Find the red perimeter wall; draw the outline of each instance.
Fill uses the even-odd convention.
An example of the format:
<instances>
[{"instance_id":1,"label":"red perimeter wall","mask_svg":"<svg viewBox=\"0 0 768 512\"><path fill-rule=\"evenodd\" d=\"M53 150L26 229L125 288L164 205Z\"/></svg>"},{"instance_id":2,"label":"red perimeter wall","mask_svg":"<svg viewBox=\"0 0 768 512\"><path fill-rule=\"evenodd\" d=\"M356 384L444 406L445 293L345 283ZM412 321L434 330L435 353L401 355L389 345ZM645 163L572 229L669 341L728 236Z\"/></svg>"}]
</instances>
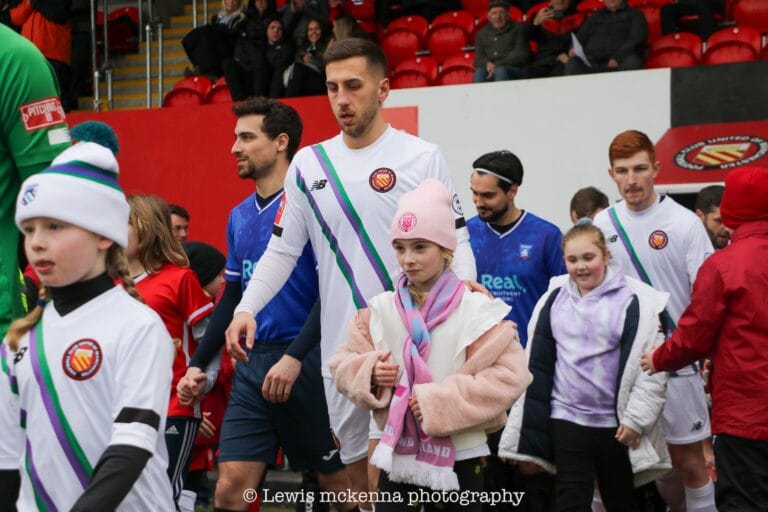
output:
<instances>
[{"instance_id":1,"label":"red perimeter wall","mask_svg":"<svg viewBox=\"0 0 768 512\"><path fill-rule=\"evenodd\" d=\"M230 103L203 106L107 112L77 112L66 116L70 127L85 120L99 120L112 126L116 132L120 143L119 161L121 183L127 194L154 193L169 202L183 205L191 214L189 239L209 242L226 253L225 231L229 210L254 190L254 182L239 180L234 159L230 153L234 138L235 117L232 113ZM338 133L339 129L325 97L291 99L284 101L297 109L303 120L304 128L301 146L319 142ZM393 126L414 134L418 133L418 107L385 108L385 117Z\"/></svg>"}]
</instances>

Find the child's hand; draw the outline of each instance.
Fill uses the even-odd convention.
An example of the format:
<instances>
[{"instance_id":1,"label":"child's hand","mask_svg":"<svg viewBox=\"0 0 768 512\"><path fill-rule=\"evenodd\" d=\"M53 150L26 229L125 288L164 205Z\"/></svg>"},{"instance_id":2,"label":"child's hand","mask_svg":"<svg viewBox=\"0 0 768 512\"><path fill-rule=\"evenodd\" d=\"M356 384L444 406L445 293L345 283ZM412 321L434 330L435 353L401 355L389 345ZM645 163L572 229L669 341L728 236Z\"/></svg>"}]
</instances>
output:
<instances>
[{"instance_id":1,"label":"child's hand","mask_svg":"<svg viewBox=\"0 0 768 512\"><path fill-rule=\"evenodd\" d=\"M213 423L209 420L209 416L213 413L209 412L202 412L202 419L200 424L198 433L203 436L207 438L211 438L215 435L216 429Z\"/></svg>"},{"instance_id":2,"label":"child's hand","mask_svg":"<svg viewBox=\"0 0 768 512\"><path fill-rule=\"evenodd\" d=\"M393 363L385 363L391 357L391 352L387 352L378 356L378 360L375 365L372 372L371 381L373 385L383 387L393 387L396 385L399 366Z\"/></svg>"},{"instance_id":3,"label":"child's hand","mask_svg":"<svg viewBox=\"0 0 768 512\"><path fill-rule=\"evenodd\" d=\"M653 347L650 351L646 352L641 355L641 366L642 370L646 371L650 376L657 372L653 365L653 355L655 351L658 347L658 345Z\"/></svg>"},{"instance_id":4,"label":"child's hand","mask_svg":"<svg viewBox=\"0 0 768 512\"><path fill-rule=\"evenodd\" d=\"M632 429L626 426L622 425L618 428L615 438L621 444L633 449L635 449L639 446L640 442L640 435Z\"/></svg>"},{"instance_id":5,"label":"child's hand","mask_svg":"<svg viewBox=\"0 0 768 512\"><path fill-rule=\"evenodd\" d=\"M416 418L419 423L423 423L423 419L418 402L417 396L412 395L409 401L409 406L413 414Z\"/></svg>"}]
</instances>

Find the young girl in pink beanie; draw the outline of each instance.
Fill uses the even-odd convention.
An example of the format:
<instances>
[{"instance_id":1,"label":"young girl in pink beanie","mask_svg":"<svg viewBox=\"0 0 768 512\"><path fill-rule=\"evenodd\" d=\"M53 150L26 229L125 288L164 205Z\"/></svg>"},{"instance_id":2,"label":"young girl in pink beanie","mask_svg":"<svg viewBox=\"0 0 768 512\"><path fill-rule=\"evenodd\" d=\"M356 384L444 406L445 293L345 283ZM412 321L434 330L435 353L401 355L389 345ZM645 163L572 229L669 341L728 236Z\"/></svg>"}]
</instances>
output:
<instances>
[{"instance_id":1,"label":"young girl in pink beanie","mask_svg":"<svg viewBox=\"0 0 768 512\"><path fill-rule=\"evenodd\" d=\"M405 503L393 503L388 499L377 499L377 511L418 509L422 504L428 510L482 510L478 500L459 500L462 492L483 490L480 457L490 454L485 434L500 428L505 420L505 412L532 381L514 323L503 320L510 308L503 302L469 290L449 268L457 242L449 192L439 181L429 179L401 198L391 228L392 244L403 272L397 281L396 290L379 294L368 301L368 307L359 311L349 326L348 339L330 363L337 389L359 406L370 409L382 436L370 462L383 470L379 480L378 496L401 497ZM412 496L419 496L420 503L408 503ZM428 491L456 491L461 493L436 493Z\"/></svg>"}]
</instances>

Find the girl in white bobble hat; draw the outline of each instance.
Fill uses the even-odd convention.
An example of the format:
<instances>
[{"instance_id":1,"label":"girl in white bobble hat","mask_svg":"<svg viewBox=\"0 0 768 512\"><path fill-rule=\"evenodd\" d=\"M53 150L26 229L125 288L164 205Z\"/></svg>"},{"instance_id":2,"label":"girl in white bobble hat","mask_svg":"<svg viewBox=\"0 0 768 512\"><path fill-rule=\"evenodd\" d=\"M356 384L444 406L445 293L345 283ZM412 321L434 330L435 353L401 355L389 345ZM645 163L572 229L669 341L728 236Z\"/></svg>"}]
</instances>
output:
<instances>
[{"instance_id":1,"label":"girl in white bobble hat","mask_svg":"<svg viewBox=\"0 0 768 512\"><path fill-rule=\"evenodd\" d=\"M486 442L486 432L500 428L505 420L505 413L531 381L514 323L503 320L509 309L503 302L469 290L449 268L457 242L449 191L439 182L430 178L401 198L391 228L392 244L403 272L394 290L371 298L366 309L360 310L350 324L347 341L332 360L331 369L338 389L357 405L371 410L383 436L370 461L382 470L378 492L400 493L405 499L410 491L437 490L483 491L480 457L490 454ZM436 500L424 504L427 510L481 510L481 504ZM376 511L403 510L405 505L382 501L376 503Z\"/></svg>"},{"instance_id":2,"label":"girl in white bobble hat","mask_svg":"<svg viewBox=\"0 0 768 512\"><path fill-rule=\"evenodd\" d=\"M166 469L167 457L163 436L174 345L158 316L138 300L122 253L128 238L128 205L118 181L118 166L110 149L85 141L63 152L46 170L25 180L17 200L15 220L25 237L25 254L41 280L41 300L28 316L12 323L2 347L8 382L0 382L0 400L16 405L16 428L24 429L20 456L21 488L17 506L18 510L174 510Z\"/></svg>"}]
</instances>

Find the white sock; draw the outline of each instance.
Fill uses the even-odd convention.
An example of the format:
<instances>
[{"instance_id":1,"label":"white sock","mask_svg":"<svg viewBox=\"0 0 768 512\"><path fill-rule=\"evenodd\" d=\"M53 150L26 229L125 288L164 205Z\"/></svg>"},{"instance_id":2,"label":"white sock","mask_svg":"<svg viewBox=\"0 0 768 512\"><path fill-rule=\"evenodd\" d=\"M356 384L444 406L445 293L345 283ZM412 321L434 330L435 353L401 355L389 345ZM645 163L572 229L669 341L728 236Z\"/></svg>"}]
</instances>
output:
<instances>
[{"instance_id":1,"label":"white sock","mask_svg":"<svg viewBox=\"0 0 768 512\"><path fill-rule=\"evenodd\" d=\"M711 480L702 487L693 489L686 487L685 490L685 497L687 512L717 512L715 504L715 489Z\"/></svg>"},{"instance_id":2,"label":"white sock","mask_svg":"<svg viewBox=\"0 0 768 512\"><path fill-rule=\"evenodd\" d=\"M181 512L194 512L196 497L196 493L190 490L182 490L178 502L179 508Z\"/></svg>"}]
</instances>

